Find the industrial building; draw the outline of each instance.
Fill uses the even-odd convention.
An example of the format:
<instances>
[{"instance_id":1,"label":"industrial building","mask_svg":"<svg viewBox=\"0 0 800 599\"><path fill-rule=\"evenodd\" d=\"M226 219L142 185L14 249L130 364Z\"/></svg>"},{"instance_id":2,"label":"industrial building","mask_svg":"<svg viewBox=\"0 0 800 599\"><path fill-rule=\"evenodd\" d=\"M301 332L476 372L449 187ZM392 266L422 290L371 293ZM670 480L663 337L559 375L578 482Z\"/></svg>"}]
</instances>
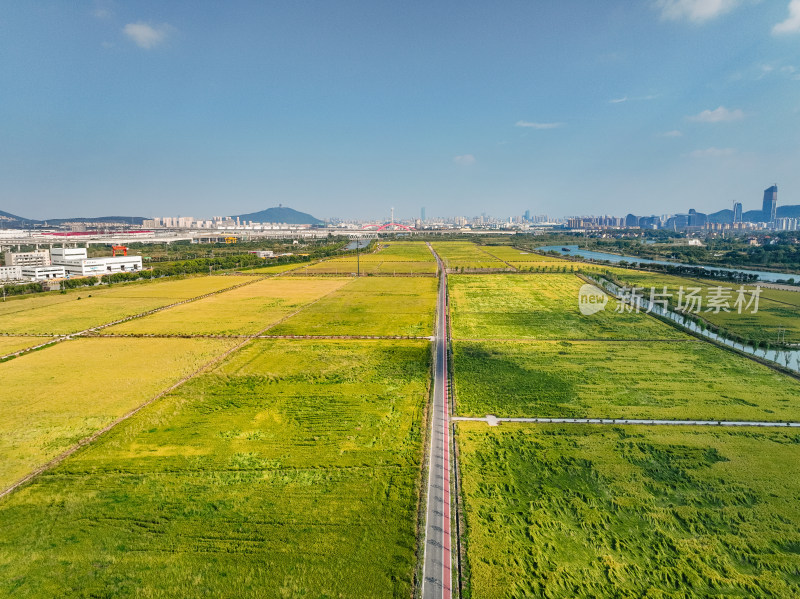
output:
<instances>
[{"instance_id":1,"label":"industrial building","mask_svg":"<svg viewBox=\"0 0 800 599\"><path fill-rule=\"evenodd\" d=\"M22 276L25 279L33 281L40 281L64 278L66 275L64 267L51 265L47 266L32 266L20 267Z\"/></svg>"},{"instance_id":2,"label":"industrial building","mask_svg":"<svg viewBox=\"0 0 800 599\"><path fill-rule=\"evenodd\" d=\"M89 259L85 248L52 248L51 253L52 264L63 267L67 275L74 276L97 276L122 272L139 272L142 268L142 256L121 256Z\"/></svg>"},{"instance_id":3,"label":"industrial building","mask_svg":"<svg viewBox=\"0 0 800 599\"><path fill-rule=\"evenodd\" d=\"M14 281L22 279L22 266L0 266L0 281Z\"/></svg>"},{"instance_id":4,"label":"industrial building","mask_svg":"<svg viewBox=\"0 0 800 599\"><path fill-rule=\"evenodd\" d=\"M30 252L5 252L5 266L47 266L51 264L50 253L46 250L37 250Z\"/></svg>"}]
</instances>

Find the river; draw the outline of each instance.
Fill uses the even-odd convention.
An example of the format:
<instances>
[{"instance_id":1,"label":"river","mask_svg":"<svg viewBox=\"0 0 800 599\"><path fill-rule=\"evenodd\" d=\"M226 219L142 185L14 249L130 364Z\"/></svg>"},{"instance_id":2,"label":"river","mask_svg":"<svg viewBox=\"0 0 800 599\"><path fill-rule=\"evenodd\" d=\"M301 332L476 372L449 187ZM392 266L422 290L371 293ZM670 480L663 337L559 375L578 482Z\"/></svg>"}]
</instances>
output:
<instances>
[{"instance_id":1,"label":"river","mask_svg":"<svg viewBox=\"0 0 800 599\"><path fill-rule=\"evenodd\" d=\"M720 267L649 259L632 256L626 256L596 251L581 249L576 245L546 246L536 248L539 252L556 251L565 256L574 256L594 260L604 260L614 263L623 262L645 264L657 264L689 267L710 270L757 275L760 281L776 283L781 280L785 281L793 277L796 281L800 280L800 274L786 273L780 273L743 269L735 269ZM569 251L563 249L568 247Z\"/></svg>"}]
</instances>

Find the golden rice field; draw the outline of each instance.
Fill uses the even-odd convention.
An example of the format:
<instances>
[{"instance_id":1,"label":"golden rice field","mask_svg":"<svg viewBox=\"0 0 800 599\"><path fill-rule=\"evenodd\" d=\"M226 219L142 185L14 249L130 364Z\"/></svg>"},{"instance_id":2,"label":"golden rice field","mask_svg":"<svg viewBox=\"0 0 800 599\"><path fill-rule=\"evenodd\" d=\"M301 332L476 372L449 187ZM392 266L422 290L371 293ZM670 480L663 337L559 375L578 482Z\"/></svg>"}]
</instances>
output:
<instances>
[{"instance_id":1,"label":"golden rice field","mask_svg":"<svg viewBox=\"0 0 800 599\"><path fill-rule=\"evenodd\" d=\"M431 277L397 277L363 277L357 279L268 331L269 334L316 335L382 335L427 336L432 335L438 279Z\"/></svg>"},{"instance_id":2,"label":"golden rice field","mask_svg":"<svg viewBox=\"0 0 800 599\"><path fill-rule=\"evenodd\" d=\"M48 337L18 336L0 336L0 357L31 347L43 344L48 341Z\"/></svg>"},{"instance_id":3,"label":"golden rice field","mask_svg":"<svg viewBox=\"0 0 800 599\"><path fill-rule=\"evenodd\" d=\"M55 293L32 297L22 297L0 304L0 333L28 333L62 335L76 332L191 298L221 290L248 281L252 281L252 277L236 276L204 276L178 280L148 281L72 290L65 294Z\"/></svg>"},{"instance_id":4,"label":"golden rice field","mask_svg":"<svg viewBox=\"0 0 800 599\"><path fill-rule=\"evenodd\" d=\"M291 263L287 264L281 264L269 265L244 271L245 273L262 274L278 274L298 269L303 267L304 263Z\"/></svg>"},{"instance_id":5,"label":"golden rice field","mask_svg":"<svg viewBox=\"0 0 800 599\"><path fill-rule=\"evenodd\" d=\"M0 396L0 475L0 488L4 488L81 440L139 405L232 346L234 341L195 339L116 339L83 338L59 343L40 352L30 353L0 364L0 378L3 390Z\"/></svg>"},{"instance_id":6,"label":"golden rice field","mask_svg":"<svg viewBox=\"0 0 800 599\"><path fill-rule=\"evenodd\" d=\"M428 341L340 341L254 340L224 363L162 398L0 503L0 595L26 599L69 595L85 597L230 597L261 599L300 597L351 599L410 598L416 561L418 497L422 458L424 411L430 360Z\"/></svg>"},{"instance_id":7,"label":"golden rice field","mask_svg":"<svg viewBox=\"0 0 800 599\"><path fill-rule=\"evenodd\" d=\"M436 241L431 244L448 269L485 269L512 270L509 266L477 244L467 241L452 241L442 242Z\"/></svg>"},{"instance_id":8,"label":"golden rice field","mask_svg":"<svg viewBox=\"0 0 800 599\"><path fill-rule=\"evenodd\" d=\"M104 334L207 334L232 335L253 334L264 329L302 307L350 283L353 279L339 278L308 278L280 277L266 279L229 291L183 305L142 318L133 320L105 329Z\"/></svg>"}]
</instances>

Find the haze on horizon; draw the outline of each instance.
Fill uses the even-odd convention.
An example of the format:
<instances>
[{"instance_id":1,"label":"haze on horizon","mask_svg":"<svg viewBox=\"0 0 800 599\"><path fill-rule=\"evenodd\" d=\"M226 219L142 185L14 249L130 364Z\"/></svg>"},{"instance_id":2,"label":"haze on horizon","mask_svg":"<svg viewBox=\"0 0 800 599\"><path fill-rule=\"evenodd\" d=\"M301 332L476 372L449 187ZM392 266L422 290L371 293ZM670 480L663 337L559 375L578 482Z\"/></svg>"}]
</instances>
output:
<instances>
[{"instance_id":1,"label":"haze on horizon","mask_svg":"<svg viewBox=\"0 0 800 599\"><path fill-rule=\"evenodd\" d=\"M108 1L8 3L0 11L0 177L3 181L0 209L32 219L113 214L205 216L251 212L282 204L320 217L386 217L392 205L398 218L416 217L424 205L428 216L542 214L553 216L698 211L713 212L741 200L745 210L759 208L762 190L777 181L780 205L800 202L800 0L678 0L535 3L322 1L302 3Z\"/></svg>"}]
</instances>

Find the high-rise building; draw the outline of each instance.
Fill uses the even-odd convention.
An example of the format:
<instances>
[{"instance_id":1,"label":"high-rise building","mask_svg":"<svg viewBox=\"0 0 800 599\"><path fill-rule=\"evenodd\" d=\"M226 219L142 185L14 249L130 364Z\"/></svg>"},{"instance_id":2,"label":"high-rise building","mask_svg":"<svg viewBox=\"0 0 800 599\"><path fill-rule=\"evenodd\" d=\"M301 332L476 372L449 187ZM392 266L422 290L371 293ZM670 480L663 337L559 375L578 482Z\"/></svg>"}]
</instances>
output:
<instances>
[{"instance_id":1,"label":"high-rise building","mask_svg":"<svg viewBox=\"0 0 800 599\"><path fill-rule=\"evenodd\" d=\"M762 208L763 220L766 222L772 222L776 220L777 197L777 186L776 184L764 190L764 194Z\"/></svg>"},{"instance_id":2,"label":"high-rise building","mask_svg":"<svg viewBox=\"0 0 800 599\"><path fill-rule=\"evenodd\" d=\"M733 223L742 223L742 202L734 202L733 207Z\"/></svg>"},{"instance_id":3,"label":"high-rise building","mask_svg":"<svg viewBox=\"0 0 800 599\"><path fill-rule=\"evenodd\" d=\"M426 218L426 210L424 206L422 208L421 206L420 216L420 220L423 222L425 222Z\"/></svg>"},{"instance_id":4,"label":"high-rise building","mask_svg":"<svg viewBox=\"0 0 800 599\"><path fill-rule=\"evenodd\" d=\"M524 213L524 218L525 222L529 222L530 220L530 210L526 210Z\"/></svg>"}]
</instances>

